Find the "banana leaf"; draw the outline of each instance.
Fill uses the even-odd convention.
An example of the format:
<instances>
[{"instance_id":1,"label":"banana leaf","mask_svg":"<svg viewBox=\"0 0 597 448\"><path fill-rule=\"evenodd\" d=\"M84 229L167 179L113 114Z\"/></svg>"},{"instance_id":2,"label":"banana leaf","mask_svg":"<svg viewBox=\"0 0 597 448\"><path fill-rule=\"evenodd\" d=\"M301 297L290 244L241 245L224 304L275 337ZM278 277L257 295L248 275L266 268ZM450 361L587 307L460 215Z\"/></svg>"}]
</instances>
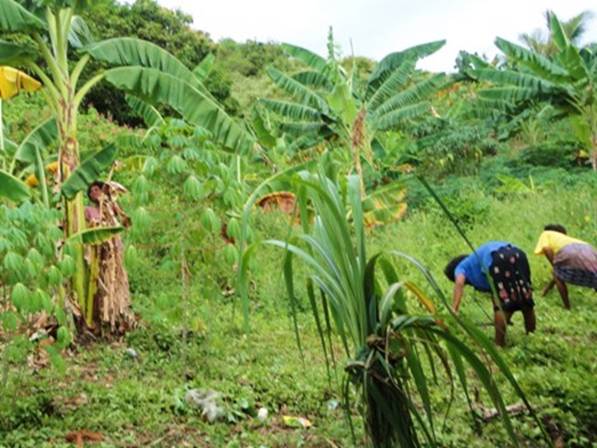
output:
<instances>
[{"instance_id":1,"label":"banana leaf","mask_svg":"<svg viewBox=\"0 0 597 448\"><path fill-rule=\"evenodd\" d=\"M36 153L41 151L49 146L56 141L58 133L55 118L50 118L35 128L26 136L17 149L15 157L19 161L32 164L36 162Z\"/></svg>"},{"instance_id":2,"label":"banana leaf","mask_svg":"<svg viewBox=\"0 0 597 448\"><path fill-rule=\"evenodd\" d=\"M36 16L32 14L17 2L12 0L0 0L0 30L8 32L16 32L39 31L46 28L46 24Z\"/></svg>"},{"instance_id":3,"label":"banana leaf","mask_svg":"<svg viewBox=\"0 0 597 448\"><path fill-rule=\"evenodd\" d=\"M116 157L117 149L114 145L109 145L80 164L64 183L61 190L62 194L69 200L73 198L78 192L86 190L91 183L99 178L100 174L106 169L112 165Z\"/></svg>"},{"instance_id":4,"label":"banana leaf","mask_svg":"<svg viewBox=\"0 0 597 448\"><path fill-rule=\"evenodd\" d=\"M228 148L241 152L250 151L254 144L254 139L243 127L236 122L215 102L191 84L173 76L155 69L138 66L117 68L109 70L105 73L105 80L128 93L135 95L153 104L160 103L170 105L188 122L208 129L213 135L216 142Z\"/></svg>"},{"instance_id":5,"label":"banana leaf","mask_svg":"<svg viewBox=\"0 0 597 448\"><path fill-rule=\"evenodd\" d=\"M0 198L5 198L13 202L21 202L30 198L30 191L27 185L21 181L19 179L4 171L0 170Z\"/></svg>"},{"instance_id":6,"label":"banana leaf","mask_svg":"<svg viewBox=\"0 0 597 448\"><path fill-rule=\"evenodd\" d=\"M87 245L99 245L109 240L125 229L121 226L115 226L113 227L101 227L86 229L75 234L68 238L68 242L81 243Z\"/></svg>"}]
</instances>

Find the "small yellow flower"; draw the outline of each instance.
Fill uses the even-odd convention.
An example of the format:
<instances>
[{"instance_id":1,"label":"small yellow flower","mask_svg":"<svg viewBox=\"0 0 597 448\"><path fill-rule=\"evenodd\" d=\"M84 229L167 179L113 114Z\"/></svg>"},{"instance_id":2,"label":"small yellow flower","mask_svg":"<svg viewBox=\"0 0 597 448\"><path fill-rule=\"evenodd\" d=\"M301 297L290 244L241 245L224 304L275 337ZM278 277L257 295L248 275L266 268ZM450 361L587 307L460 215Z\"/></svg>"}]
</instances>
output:
<instances>
[{"instance_id":1,"label":"small yellow flower","mask_svg":"<svg viewBox=\"0 0 597 448\"><path fill-rule=\"evenodd\" d=\"M46 166L46 170L49 172L53 174L57 172L59 165L57 161L55 161L50 163Z\"/></svg>"},{"instance_id":2,"label":"small yellow flower","mask_svg":"<svg viewBox=\"0 0 597 448\"><path fill-rule=\"evenodd\" d=\"M31 188L37 187L39 185L39 181L33 173L26 178L25 183Z\"/></svg>"}]
</instances>

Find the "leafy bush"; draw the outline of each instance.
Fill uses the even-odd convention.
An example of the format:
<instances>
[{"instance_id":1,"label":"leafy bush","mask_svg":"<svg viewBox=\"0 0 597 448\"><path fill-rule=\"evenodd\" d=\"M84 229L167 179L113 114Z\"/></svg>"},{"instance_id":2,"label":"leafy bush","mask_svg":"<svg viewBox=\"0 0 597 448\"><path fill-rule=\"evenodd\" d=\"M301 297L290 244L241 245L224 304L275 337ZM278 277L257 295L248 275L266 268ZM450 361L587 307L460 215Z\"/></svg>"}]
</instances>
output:
<instances>
[{"instance_id":1,"label":"leafy bush","mask_svg":"<svg viewBox=\"0 0 597 448\"><path fill-rule=\"evenodd\" d=\"M2 265L0 272L0 339L5 341L2 378L4 386L8 378L9 365L13 364L20 365L41 340L51 338L50 344L44 343L44 349L56 365L61 366L60 350L70 343L70 336L66 326L66 318L64 312L64 281L72 276L74 269L74 259L67 254L61 256L58 247L63 234L57 225L59 215L58 211L24 202L19 208L0 207L0 258ZM53 334L37 333L30 338L23 330L30 322L32 317L44 313L55 318L58 325Z\"/></svg>"}]
</instances>

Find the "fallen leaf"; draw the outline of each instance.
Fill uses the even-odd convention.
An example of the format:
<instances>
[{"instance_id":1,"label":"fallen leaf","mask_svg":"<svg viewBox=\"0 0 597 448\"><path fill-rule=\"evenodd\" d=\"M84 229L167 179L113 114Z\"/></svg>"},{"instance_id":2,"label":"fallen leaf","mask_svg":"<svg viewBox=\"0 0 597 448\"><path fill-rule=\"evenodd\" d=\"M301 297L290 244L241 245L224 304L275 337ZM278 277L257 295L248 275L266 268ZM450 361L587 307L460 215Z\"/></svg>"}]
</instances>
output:
<instances>
[{"instance_id":1,"label":"fallen leaf","mask_svg":"<svg viewBox=\"0 0 597 448\"><path fill-rule=\"evenodd\" d=\"M288 427L299 428L308 428L312 426L312 423L307 419L302 417L288 416L283 416L283 420L284 424Z\"/></svg>"},{"instance_id":2,"label":"fallen leaf","mask_svg":"<svg viewBox=\"0 0 597 448\"><path fill-rule=\"evenodd\" d=\"M83 448L85 442L99 442L103 441L103 437L101 433L94 432L87 430L80 430L68 433L65 438L67 442L76 444L77 448Z\"/></svg>"}]
</instances>

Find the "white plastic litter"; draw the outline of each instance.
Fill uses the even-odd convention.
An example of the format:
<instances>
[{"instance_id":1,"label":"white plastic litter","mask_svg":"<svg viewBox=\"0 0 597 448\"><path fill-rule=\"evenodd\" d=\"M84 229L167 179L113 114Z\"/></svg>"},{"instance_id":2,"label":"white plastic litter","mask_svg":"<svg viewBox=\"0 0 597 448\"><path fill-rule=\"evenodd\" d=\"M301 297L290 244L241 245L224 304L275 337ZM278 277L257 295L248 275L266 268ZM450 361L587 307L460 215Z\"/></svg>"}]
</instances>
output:
<instances>
[{"instance_id":1,"label":"white plastic litter","mask_svg":"<svg viewBox=\"0 0 597 448\"><path fill-rule=\"evenodd\" d=\"M261 407L258 411L257 416L258 420L262 422L264 422L268 417L268 409L264 407Z\"/></svg>"},{"instance_id":2,"label":"white plastic litter","mask_svg":"<svg viewBox=\"0 0 597 448\"><path fill-rule=\"evenodd\" d=\"M208 422L213 423L224 415L224 409L217 403L222 394L212 390L196 389L189 389L185 395L185 400L188 404L201 410L201 414Z\"/></svg>"}]
</instances>

